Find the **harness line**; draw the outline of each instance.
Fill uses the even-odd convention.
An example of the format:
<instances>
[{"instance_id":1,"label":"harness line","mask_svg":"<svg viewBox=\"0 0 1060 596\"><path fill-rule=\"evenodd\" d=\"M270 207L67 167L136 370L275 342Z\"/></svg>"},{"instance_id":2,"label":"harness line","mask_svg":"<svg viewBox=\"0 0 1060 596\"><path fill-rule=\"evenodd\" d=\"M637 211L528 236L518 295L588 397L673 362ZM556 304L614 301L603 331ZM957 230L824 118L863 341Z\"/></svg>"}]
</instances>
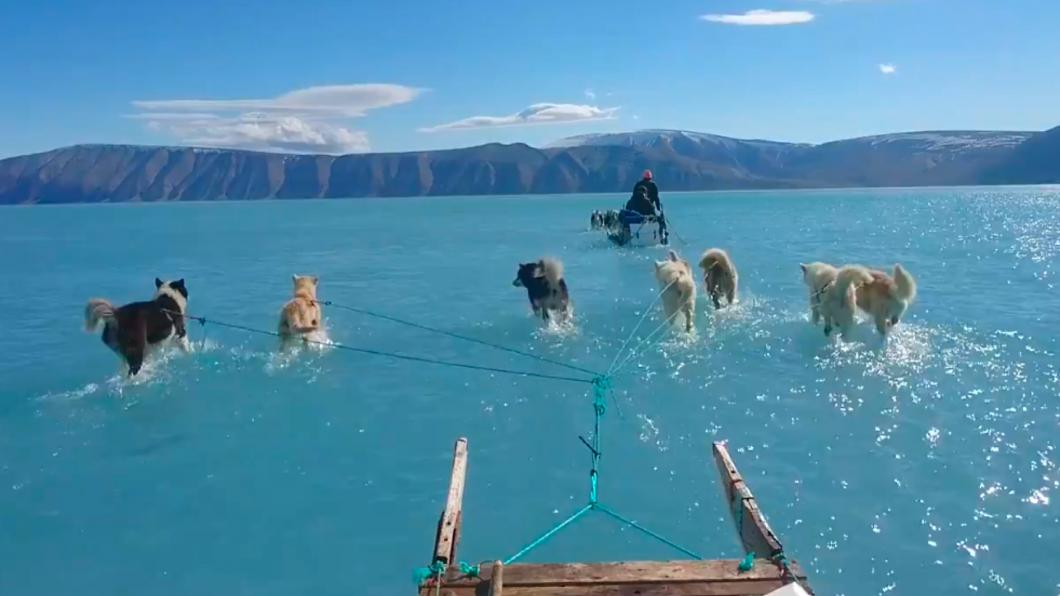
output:
<instances>
[{"instance_id":1,"label":"harness line","mask_svg":"<svg viewBox=\"0 0 1060 596\"><path fill-rule=\"evenodd\" d=\"M428 326L410 321L364 309L339 304L329 301L318 301L319 304L353 312L422 330L489 347L527 357L575 371L584 373L594 376L599 376L598 372L574 365L513 348L464 335Z\"/></svg>"},{"instance_id":2,"label":"harness line","mask_svg":"<svg viewBox=\"0 0 1060 596\"><path fill-rule=\"evenodd\" d=\"M676 316L682 312L676 311L665 319L650 333L641 340L634 346L630 350L626 357L615 367L611 374L613 375L619 372L634 358L641 353L639 351L641 347L655 339L655 336L668 327Z\"/></svg>"},{"instance_id":3,"label":"harness line","mask_svg":"<svg viewBox=\"0 0 1060 596\"><path fill-rule=\"evenodd\" d=\"M637 322L624 341L622 345L616 353L609 366L606 375L611 375L619 358L623 353L637 331L657 303L661 300L662 296L677 280L673 280L663 290L659 291L649 306L645 308Z\"/></svg>"},{"instance_id":4,"label":"harness line","mask_svg":"<svg viewBox=\"0 0 1060 596\"><path fill-rule=\"evenodd\" d=\"M359 347L332 342L327 342L303 338L304 343L326 346L357 353L385 357L414 362L489 372L585 384L591 384L592 380L588 379L518 370L462 363ZM188 319L198 321L201 325L211 324L256 334L280 338L284 337L277 332L260 329L172 311L166 311Z\"/></svg>"}]
</instances>

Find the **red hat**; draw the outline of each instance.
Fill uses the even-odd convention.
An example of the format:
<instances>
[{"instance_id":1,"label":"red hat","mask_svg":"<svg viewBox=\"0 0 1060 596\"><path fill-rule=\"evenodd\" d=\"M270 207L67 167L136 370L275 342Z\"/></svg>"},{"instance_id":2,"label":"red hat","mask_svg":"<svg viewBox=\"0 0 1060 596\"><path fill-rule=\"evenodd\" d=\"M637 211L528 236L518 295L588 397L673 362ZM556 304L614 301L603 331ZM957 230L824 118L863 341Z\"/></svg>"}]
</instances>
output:
<instances>
[{"instance_id":1,"label":"red hat","mask_svg":"<svg viewBox=\"0 0 1060 596\"><path fill-rule=\"evenodd\" d=\"M650 180L654 177L653 176L651 169L646 169L643 173L643 179Z\"/></svg>"}]
</instances>

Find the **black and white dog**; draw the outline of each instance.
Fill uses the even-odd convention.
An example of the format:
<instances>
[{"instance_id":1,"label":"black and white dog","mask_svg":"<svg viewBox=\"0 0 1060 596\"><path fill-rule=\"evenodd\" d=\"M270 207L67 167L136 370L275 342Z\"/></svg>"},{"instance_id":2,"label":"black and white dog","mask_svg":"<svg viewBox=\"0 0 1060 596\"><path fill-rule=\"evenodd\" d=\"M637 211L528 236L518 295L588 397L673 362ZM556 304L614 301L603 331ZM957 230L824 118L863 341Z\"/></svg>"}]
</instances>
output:
<instances>
[{"instance_id":1,"label":"black and white dog","mask_svg":"<svg viewBox=\"0 0 1060 596\"><path fill-rule=\"evenodd\" d=\"M108 300L97 298L89 300L85 309L85 327L87 332L93 332L103 323L102 342L112 350L120 355L128 366L129 376L136 375L141 368L148 351L174 338L185 352L189 349L184 316L187 308L188 292L183 279L166 282L155 278L156 292L152 300L132 303L116 308Z\"/></svg>"},{"instance_id":2,"label":"black and white dog","mask_svg":"<svg viewBox=\"0 0 1060 596\"><path fill-rule=\"evenodd\" d=\"M545 258L536 262L520 264L513 285L517 287L525 287L528 293L528 297L535 314L539 315L546 321L550 320L550 311L558 312L563 320L569 320L571 316L571 303L567 284L563 276L563 266L560 261L549 258Z\"/></svg>"}]
</instances>

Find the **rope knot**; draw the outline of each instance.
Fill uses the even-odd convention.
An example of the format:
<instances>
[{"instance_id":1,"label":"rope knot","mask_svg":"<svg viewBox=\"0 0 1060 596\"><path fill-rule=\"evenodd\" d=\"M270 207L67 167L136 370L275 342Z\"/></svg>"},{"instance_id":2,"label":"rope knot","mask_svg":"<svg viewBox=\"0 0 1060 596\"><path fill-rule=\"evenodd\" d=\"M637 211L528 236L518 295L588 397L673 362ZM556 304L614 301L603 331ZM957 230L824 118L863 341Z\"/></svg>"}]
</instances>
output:
<instances>
[{"instance_id":1,"label":"rope knot","mask_svg":"<svg viewBox=\"0 0 1060 596\"><path fill-rule=\"evenodd\" d=\"M797 581L792 571L787 558L782 550L771 557L773 562L781 568L781 575L785 580L793 582Z\"/></svg>"},{"instance_id":2,"label":"rope knot","mask_svg":"<svg viewBox=\"0 0 1060 596\"><path fill-rule=\"evenodd\" d=\"M480 577L480 565L476 564L470 564L466 562L462 561L459 564L460 573L469 578L476 578Z\"/></svg>"},{"instance_id":3,"label":"rope knot","mask_svg":"<svg viewBox=\"0 0 1060 596\"><path fill-rule=\"evenodd\" d=\"M747 572L752 570L754 565L754 561L755 555L753 552L748 552L742 561L738 564L738 570L741 572Z\"/></svg>"},{"instance_id":4,"label":"rope knot","mask_svg":"<svg viewBox=\"0 0 1060 596\"><path fill-rule=\"evenodd\" d=\"M446 574L446 564L440 561L436 561L427 567L421 567L414 569L413 574L414 581L417 585L421 585L427 581L433 579L440 579Z\"/></svg>"},{"instance_id":5,"label":"rope knot","mask_svg":"<svg viewBox=\"0 0 1060 596\"><path fill-rule=\"evenodd\" d=\"M606 375L594 377L591 382L593 387L594 405L597 415L602 416L606 411L606 397L612 392L612 382L610 377Z\"/></svg>"}]
</instances>

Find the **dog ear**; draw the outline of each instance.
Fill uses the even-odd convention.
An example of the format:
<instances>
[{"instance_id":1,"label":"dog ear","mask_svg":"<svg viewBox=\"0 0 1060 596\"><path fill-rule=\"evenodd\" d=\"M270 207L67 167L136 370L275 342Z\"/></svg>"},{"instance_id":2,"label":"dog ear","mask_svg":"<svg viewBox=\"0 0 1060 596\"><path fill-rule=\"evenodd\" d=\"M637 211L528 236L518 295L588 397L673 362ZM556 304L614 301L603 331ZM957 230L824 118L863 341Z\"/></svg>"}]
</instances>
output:
<instances>
[{"instance_id":1,"label":"dog ear","mask_svg":"<svg viewBox=\"0 0 1060 596\"><path fill-rule=\"evenodd\" d=\"M799 266L803 273L805 273L807 270L807 265L802 263L800 263Z\"/></svg>"},{"instance_id":2,"label":"dog ear","mask_svg":"<svg viewBox=\"0 0 1060 596\"><path fill-rule=\"evenodd\" d=\"M292 274L291 279L293 284L297 285L297 284L299 277L297 274Z\"/></svg>"},{"instance_id":3,"label":"dog ear","mask_svg":"<svg viewBox=\"0 0 1060 596\"><path fill-rule=\"evenodd\" d=\"M156 289L159 289L164 283L162 280L156 277L155 279L155 283Z\"/></svg>"},{"instance_id":4,"label":"dog ear","mask_svg":"<svg viewBox=\"0 0 1060 596\"><path fill-rule=\"evenodd\" d=\"M182 278L174 282L171 282L169 285L186 299L188 298L188 292L185 284L185 280Z\"/></svg>"},{"instance_id":5,"label":"dog ear","mask_svg":"<svg viewBox=\"0 0 1060 596\"><path fill-rule=\"evenodd\" d=\"M317 286L319 283L319 277L317 276L312 276L311 279L314 286Z\"/></svg>"}]
</instances>

